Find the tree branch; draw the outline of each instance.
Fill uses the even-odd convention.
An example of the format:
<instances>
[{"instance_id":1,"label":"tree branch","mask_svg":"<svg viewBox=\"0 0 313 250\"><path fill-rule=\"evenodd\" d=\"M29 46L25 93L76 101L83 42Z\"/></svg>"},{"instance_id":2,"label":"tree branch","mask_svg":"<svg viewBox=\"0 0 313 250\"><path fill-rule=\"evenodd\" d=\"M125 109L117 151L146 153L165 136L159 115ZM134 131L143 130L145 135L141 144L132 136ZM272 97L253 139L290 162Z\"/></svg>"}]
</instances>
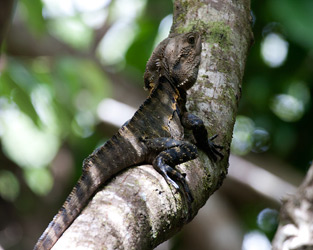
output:
<instances>
[{"instance_id":1,"label":"tree branch","mask_svg":"<svg viewBox=\"0 0 313 250\"><path fill-rule=\"evenodd\" d=\"M6 0L0 2L0 48L5 37L10 23L11 22L11 18L13 13L14 7L16 1L14 0Z\"/></svg>"},{"instance_id":2,"label":"tree branch","mask_svg":"<svg viewBox=\"0 0 313 250\"><path fill-rule=\"evenodd\" d=\"M273 250L288 249L300 250L301 249L312 249L313 245L313 209L312 205L313 197L313 164L309 170L303 182L300 186L295 194L285 199L282 205L280 213L280 223L275 236L273 240Z\"/></svg>"},{"instance_id":3,"label":"tree branch","mask_svg":"<svg viewBox=\"0 0 313 250\"><path fill-rule=\"evenodd\" d=\"M210 135L219 134L218 144L225 146L223 162L211 163L205 155L200 153L200 158L178 166L181 171L187 174L186 178L195 199L193 203L193 217L205 203L211 194L218 189L227 173L229 146L232 136L232 132L240 94L241 83L247 54L252 38L249 21L250 13L250 2L246 0L229 1L221 0L217 2L212 0L201 1L197 0L177 0L174 5L174 22L171 33L182 33L192 30L197 30L202 33L203 41L202 57L197 84L190 90L188 101L189 110L203 119L208 126ZM186 223L187 213L187 206L181 196L149 165L144 165L131 168L120 174L111 181L100 191L94 197L84 210L57 242L53 249L75 249L79 246L94 249L151 249L172 236Z\"/></svg>"}]
</instances>

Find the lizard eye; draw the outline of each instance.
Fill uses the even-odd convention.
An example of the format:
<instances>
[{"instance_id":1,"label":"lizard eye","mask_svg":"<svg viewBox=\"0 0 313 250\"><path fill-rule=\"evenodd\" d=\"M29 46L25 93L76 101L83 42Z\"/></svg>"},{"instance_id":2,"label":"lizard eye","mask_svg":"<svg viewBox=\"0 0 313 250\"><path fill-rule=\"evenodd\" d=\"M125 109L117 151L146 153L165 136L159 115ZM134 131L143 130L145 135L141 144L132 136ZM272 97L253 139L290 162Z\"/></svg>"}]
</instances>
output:
<instances>
[{"instance_id":1,"label":"lizard eye","mask_svg":"<svg viewBox=\"0 0 313 250\"><path fill-rule=\"evenodd\" d=\"M192 34L192 36L189 36L187 41L188 41L189 44L194 44L195 42L195 38Z\"/></svg>"}]
</instances>

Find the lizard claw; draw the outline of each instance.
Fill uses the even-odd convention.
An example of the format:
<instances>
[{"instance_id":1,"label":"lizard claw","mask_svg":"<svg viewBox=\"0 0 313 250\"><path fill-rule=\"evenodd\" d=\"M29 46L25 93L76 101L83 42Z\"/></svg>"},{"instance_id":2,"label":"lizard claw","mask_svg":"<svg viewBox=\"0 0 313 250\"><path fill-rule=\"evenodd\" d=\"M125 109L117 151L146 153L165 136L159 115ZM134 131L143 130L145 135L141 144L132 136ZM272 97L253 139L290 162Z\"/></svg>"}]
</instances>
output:
<instances>
[{"instance_id":1,"label":"lizard claw","mask_svg":"<svg viewBox=\"0 0 313 250\"><path fill-rule=\"evenodd\" d=\"M208 141L207 147L205 151L209 158L215 162L217 161L217 156L222 160L224 156L224 155L217 150L218 149L220 150L224 148L223 146L219 145L218 145L213 142L216 137L217 139L218 134L216 134L209 138Z\"/></svg>"}]
</instances>

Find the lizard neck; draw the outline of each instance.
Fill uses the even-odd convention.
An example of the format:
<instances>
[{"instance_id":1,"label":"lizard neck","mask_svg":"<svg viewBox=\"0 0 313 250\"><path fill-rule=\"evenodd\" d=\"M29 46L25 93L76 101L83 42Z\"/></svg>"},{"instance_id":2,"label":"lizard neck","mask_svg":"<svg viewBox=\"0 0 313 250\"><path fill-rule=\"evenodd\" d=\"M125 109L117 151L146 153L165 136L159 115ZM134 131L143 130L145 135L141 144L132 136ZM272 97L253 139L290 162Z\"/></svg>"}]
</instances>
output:
<instances>
[{"instance_id":1,"label":"lizard neck","mask_svg":"<svg viewBox=\"0 0 313 250\"><path fill-rule=\"evenodd\" d=\"M184 102L186 102L186 98L187 94L185 89L181 88L177 88L178 84L173 81L173 79L168 79L167 77L163 76L162 75L159 79L158 86L162 85L164 87L169 90L170 87L173 90L169 92L172 92L178 95L181 100L182 98Z\"/></svg>"},{"instance_id":2,"label":"lizard neck","mask_svg":"<svg viewBox=\"0 0 313 250\"><path fill-rule=\"evenodd\" d=\"M186 90L177 87L177 85L173 81L169 80L165 77L160 77L158 83L155 88L151 93L150 98L156 98L155 94L156 95L160 90L163 95L167 95L174 99L179 108L179 109L182 113L181 114L187 111L185 105L186 105L186 101L187 95Z\"/></svg>"}]
</instances>

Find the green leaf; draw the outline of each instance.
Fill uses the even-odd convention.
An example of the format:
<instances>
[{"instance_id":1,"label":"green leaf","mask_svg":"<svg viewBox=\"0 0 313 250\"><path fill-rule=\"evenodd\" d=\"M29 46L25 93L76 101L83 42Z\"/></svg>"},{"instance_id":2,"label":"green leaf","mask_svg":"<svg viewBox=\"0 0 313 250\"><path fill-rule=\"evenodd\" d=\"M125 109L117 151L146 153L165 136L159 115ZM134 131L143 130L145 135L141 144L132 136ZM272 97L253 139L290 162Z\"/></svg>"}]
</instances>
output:
<instances>
[{"instance_id":1,"label":"green leaf","mask_svg":"<svg viewBox=\"0 0 313 250\"><path fill-rule=\"evenodd\" d=\"M0 196L4 199L8 201L14 201L17 197L20 191L20 186L18 181L14 174L12 172L4 170L1 170L0 173Z\"/></svg>"},{"instance_id":2,"label":"green leaf","mask_svg":"<svg viewBox=\"0 0 313 250\"><path fill-rule=\"evenodd\" d=\"M158 23L141 20L143 21L139 22L140 26L140 31L134 40L133 44L131 45L126 54L126 58L127 64L131 66L136 68L140 73L141 76L145 70L145 66L151 52L155 39L157 33Z\"/></svg>"},{"instance_id":3,"label":"green leaf","mask_svg":"<svg viewBox=\"0 0 313 250\"><path fill-rule=\"evenodd\" d=\"M157 34L160 22L160 20L172 12L172 2L165 0L153 1L155 0L148 0L147 3L146 8L142 16L139 17L136 21L137 26L139 31L134 40L132 44L129 48L125 56L128 68L129 72L131 70L133 71L130 73L135 73L139 79L142 79L142 76L145 69L146 63L153 49L154 44ZM132 70L136 68L136 71Z\"/></svg>"},{"instance_id":4,"label":"green leaf","mask_svg":"<svg viewBox=\"0 0 313 250\"><path fill-rule=\"evenodd\" d=\"M50 172L45 168L40 168L38 169L25 169L24 173L25 179L28 185L31 189L32 191L38 195L43 196L47 194L51 189L53 185L53 178Z\"/></svg>"},{"instance_id":5,"label":"green leaf","mask_svg":"<svg viewBox=\"0 0 313 250\"><path fill-rule=\"evenodd\" d=\"M9 65L7 70L9 75L13 82L17 84L23 91L29 94L30 94L32 90L36 87L37 83L37 81L34 77L31 72L25 65L20 62L22 61L10 58L8 66Z\"/></svg>"},{"instance_id":6,"label":"green leaf","mask_svg":"<svg viewBox=\"0 0 313 250\"><path fill-rule=\"evenodd\" d=\"M45 23L45 21L42 15L43 7L43 3L39 0L21 0L20 2L25 8L24 7L25 13L25 20L29 25L30 28L36 32L40 33L44 32L46 28Z\"/></svg>"},{"instance_id":7,"label":"green leaf","mask_svg":"<svg viewBox=\"0 0 313 250\"><path fill-rule=\"evenodd\" d=\"M14 79L15 78L12 72L4 72L1 77L0 86L0 91L2 95L7 97L8 99L13 101L19 108L19 109L31 118L34 123L38 125L38 120L39 122L38 116L31 101L30 94L30 87L28 86L23 86L23 84L15 82L12 78L12 75Z\"/></svg>"},{"instance_id":8,"label":"green leaf","mask_svg":"<svg viewBox=\"0 0 313 250\"><path fill-rule=\"evenodd\" d=\"M49 28L50 26L50 31L57 37L73 47L73 48L80 49L87 49L89 46L93 38L93 33L92 29L85 24L78 15L73 17L59 18L52 21L50 23Z\"/></svg>"},{"instance_id":9,"label":"green leaf","mask_svg":"<svg viewBox=\"0 0 313 250\"><path fill-rule=\"evenodd\" d=\"M94 127L97 121L96 114L98 104L102 99L111 95L111 86L109 81L99 66L91 60L73 58L71 57L63 57L58 60L56 64L55 77L55 85L57 110L61 110L61 114L67 117L61 119L61 122L66 123L64 127L68 128L71 127L71 130L75 136L90 136L94 131ZM86 119L81 117L89 117Z\"/></svg>"},{"instance_id":10,"label":"green leaf","mask_svg":"<svg viewBox=\"0 0 313 250\"><path fill-rule=\"evenodd\" d=\"M313 48L313 34L312 29L313 17L312 13L313 7L313 1L311 0L293 1L295 0L275 0L271 1L268 1L268 5L271 12L273 13L273 17L282 23L290 38L302 46L311 49Z\"/></svg>"},{"instance_id":11,"label":"green leaf","mask_svg":"<svg viewBox=\"0 0 313 250\"><path fill-rule=\"evenodd\" d=\"M88 60L82 60L79 66L80 68L79 72L81 73L81 78L83 86L88 88L93 96L93 100L98 103L101 99L111 96L112 92L110 83L108 79L104 74L102 70L93 62Z\"/></svg>"},{"instance_id":12,"label":"green leaf","mask_svg":"<svg viewBox=\"0 0 313 250\"><path fill-rule=\"evenodd\" d=\"M31 118L34 123L38 126L39 117L38 116L36 111L33 106L29 95L17 87L12 92L12 99L18 106L21 111Z\"/></svg>"},{"instance_id":13,"label":"green leaf","mask_svg":"<svg viewBox=\"0 0 313 250\"><path fill-rule=\"evenodd\" d=\"M111 95L111 90L110 83L106 77L101 69L93 62L89 60L78 60L77 58L65 57L59 60L56 65L56 72L58 81L56 83L57 98L68 105L68 107L71 107L75 110L74 104L76 103L76 107L83 105L83 106L91 108L96 106L100 100ZM85 99L79 99L79 94L85 91ZM77 103L79 101L84 103Z\"/></svg>"}]
</instances>

